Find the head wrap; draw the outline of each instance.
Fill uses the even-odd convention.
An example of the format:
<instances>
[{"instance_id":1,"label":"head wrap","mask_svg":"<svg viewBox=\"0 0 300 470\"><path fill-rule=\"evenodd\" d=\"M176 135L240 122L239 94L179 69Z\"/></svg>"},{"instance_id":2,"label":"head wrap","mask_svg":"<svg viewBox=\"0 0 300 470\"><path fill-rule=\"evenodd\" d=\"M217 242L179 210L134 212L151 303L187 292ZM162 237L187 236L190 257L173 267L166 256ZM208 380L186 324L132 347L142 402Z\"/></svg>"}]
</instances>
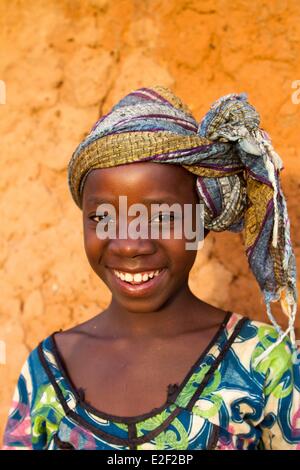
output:
<instances>
[{"instance_id":1,"label":"head wrap","mask_svg":"<svg viewBox=\"0 0 300 470\"><path fill-rule=\"evenodd\" d=\"M261 289L266 305L268 316L279 334L277 341L261 355L260 360L288 335L295 347L294 322L297 308L296 263L290 237L290 224L285 200L280 183L279 174L283 167L280 157L274 150L269 135L259 127L260 117L256 110L248 101L246 93L226 95L215 101L199 125L186 105L168 88L159 86L143 88L132 91L118 102L109 113L100 118L74 152L68 167L68 183L74 201L81 209L83 188L87 176L93 169L110 167L135 162L150 162L178 164L197 175L196 184L197 191L204 205L204 225L208 230L242 232L249 265ZM272 314L270 303L279 301L289 321L287 329L284 333Z\"/></svg>"}]
</instances>

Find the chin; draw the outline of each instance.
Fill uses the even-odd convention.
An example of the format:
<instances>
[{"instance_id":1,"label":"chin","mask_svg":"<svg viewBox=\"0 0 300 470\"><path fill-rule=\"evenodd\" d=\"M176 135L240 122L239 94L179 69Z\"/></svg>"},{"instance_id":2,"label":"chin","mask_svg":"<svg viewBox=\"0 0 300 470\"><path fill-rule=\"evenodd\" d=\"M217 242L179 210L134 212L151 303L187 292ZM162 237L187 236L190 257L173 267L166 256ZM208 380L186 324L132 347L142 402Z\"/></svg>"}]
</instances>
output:
<instances>
[{"instance_id":1,"label":"chin","mask_svg":"<svg viewBox=\"0 0 300 470\"><path fill-rule=\"evenodd\" d=\"M121 301L115 298L116 302L120 305L120 307L129 312L140 314L143 314L152 313L159 310L163 307L164 302L160 302L160 303L157 302L157 298L152 302L148 299L150 298L141 299L135 299L133 302L132 300L127 302L125 301Z\"/></svg>"}]
</instances>

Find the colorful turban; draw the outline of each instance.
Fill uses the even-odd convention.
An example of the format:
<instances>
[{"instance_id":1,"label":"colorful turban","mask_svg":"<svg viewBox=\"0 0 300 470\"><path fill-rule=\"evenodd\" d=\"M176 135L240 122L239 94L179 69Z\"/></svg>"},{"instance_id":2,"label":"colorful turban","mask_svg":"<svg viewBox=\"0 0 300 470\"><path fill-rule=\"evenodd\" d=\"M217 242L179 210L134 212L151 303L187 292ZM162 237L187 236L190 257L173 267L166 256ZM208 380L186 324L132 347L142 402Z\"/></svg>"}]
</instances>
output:
<instances>
[{"instance_id":1,"label":"colorful turban","mask_svg":"<svg viewBox=\"0 0 300 470\"><path fill-rule=\"evenodd\" d=\"M74 152L68 167L68 183L74 201L81 209L83 188L87 176L93 169L110 167L135 162L153 162L180 165L197 176L196 188L204 208L204 227L215 232L227 230L234 232L242 231L248 263L260 287L266 304L268 317L275 327L279 335L278 339L266 353L289 334L293 345L295 346L294 324L297 307L296 264L290 236L290 224L285 200L280 183L279 174L283 167L282 161L273 148L270 137L259 127L260 117L254 107L248 103L246 93L230 94L222 97L215 102L199 124L184 103L166 87L156 86L150 88L141 88L131 92L123 98L105 115L100 118ZM290 322L284 333L272 314L270 303L279 301Z\"/></svg>"}]
</instances>

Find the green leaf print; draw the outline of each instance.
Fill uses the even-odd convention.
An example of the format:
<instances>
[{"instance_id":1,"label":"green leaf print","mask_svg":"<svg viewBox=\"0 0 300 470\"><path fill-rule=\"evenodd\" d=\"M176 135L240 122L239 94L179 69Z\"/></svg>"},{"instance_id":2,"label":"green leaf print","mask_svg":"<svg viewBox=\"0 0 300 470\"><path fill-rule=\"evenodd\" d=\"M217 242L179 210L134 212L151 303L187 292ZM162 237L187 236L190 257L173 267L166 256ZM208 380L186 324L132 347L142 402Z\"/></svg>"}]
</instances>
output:
<instances>
[{"instance_id":1,"label":"green leaf print","mask_svg":"<svg viewBox=\"0 0 300 470\"><path fill-rule=\"evenodd\" d=\"M210 368L210 366L206 364L204 364L199 371L196 372L192 375L187 383L181 391L178 396L176 400L176 404L181 407L186 407L188 403L193 395L195 393L196 389L202 381L205 375Z\"/></svg>"},{"instance_id":2,"label":"green leaf print","mask_svg":"<svg viewBox=\"0 0 300 470\"><path fill-rule=\"evenodd\" d=\"M165 431L158 435L155 439L156 449L161 450L167 449L182 450L187 449L188 445L188 434L186 430L183 425L177 417L172 423L172 427L176 429L177 433L173 430L169 429Z\"/></svg>"},{"instance_id":3,"label":"green leaf print","mask_svg":"<svg viewBox=\"0 0 300 470\"><path fill-rule=\"evenodd\" d=\"M114 420L114 423L113 421L114 425L121 429L125 431L128 431L128 425L123 423L115 422Z\"/></svg>"},{"instance_id":4,"label":"green leaf print","mask_svg":"<svg viewBox=\"0 0 300 470\"><path fill-rule=\"evenodd\" d=\"M64 415L63 407L58 400L54 388L50 383L39 387L33 407L31 420L32 424L32 438L33 444L38 443L41 437L46 433L48 442L53 434L57 429L60 421Z\"/></svg>"},{"instance_id":5,"label":"green leaf print","mask_svg":"<svg viewBox=\"0 0 300 470\"><path fill-rule=\"evenodd\" d=\"M212 406L208 409L201 409L199 405L196 404L191 411L196 415L206 419L210 418L216 415L220 408L222 404L222 397L216 394L210 397L209 400L212 404Z\"/></svg>"},{"instance_id":6,"label":"green leaf print","mask_svg":"<svg viewBox=\"0 0 300 470\"><path fill-rule=\"evenodd\" d=\"M155 429L164 423L165 420L170 416L171 412L175 409L175 405L171 405L169 411L166 409L160 413L143 421L137 423L137 435L138 437L144 435L143 431L151 431Z\"/></svg>"},{"instance_id":7,"label":"green leaf print","mask_svg":"<svg viewBox=\"0 0 300 470\"><path fill-rule=\"evenodd\" d=\"M292 386L291 382L286 388L286 384L282 380L285 373L291 366L291 356L287 342L287 338L284 338L282 342L277 345L270 353L267 357L258 364L257 369L260 373L268 375L266 383L265 392L267 396L271 394L277 398L283 398L291 394ZM269 338L274 338L275 340L278 338L278 334L273 326L261 326L258 330L258 335L261 345L258 346L253 354L252 361L262 353L269 346L274 343Z\"/></svg>"},{"instance_id":8,"label":"green leaf print","mask_svg":"<svg viewBox=\"0 0 300 470\"><path fill-rule=\"evenodd\" d=\"M176 404L181 407L186 407L196 390L199 386L203 380L206 374L210 369L209 365L206 364L202 366L201 370L193 374L191 378L183 389L179 395L176 400ZM209 395L217 389L221 381L221 374L217 369L213 375L213 379L211 383L205 387L201 393L201 397L205 397Z\"/></svg>"}]
</instances>

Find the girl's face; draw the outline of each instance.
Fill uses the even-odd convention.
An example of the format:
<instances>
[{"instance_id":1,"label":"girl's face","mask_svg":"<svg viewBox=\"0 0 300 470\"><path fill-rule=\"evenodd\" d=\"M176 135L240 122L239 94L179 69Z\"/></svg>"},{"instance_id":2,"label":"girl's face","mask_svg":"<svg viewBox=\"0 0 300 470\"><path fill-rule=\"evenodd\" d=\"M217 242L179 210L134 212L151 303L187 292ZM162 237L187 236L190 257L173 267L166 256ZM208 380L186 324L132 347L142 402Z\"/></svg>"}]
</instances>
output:
<instances>
[{"instance_id":1,"label":"girl's face","mask_svg":"<svg viewBox=\"0 0 300 470\"><path fill-rule=\"evenodd\" d=\"M178 216L180 212L172 211L171 204L178 203L182 209L182 218L184 222L184 204L190 204L192 208L192 230L196 231L196 204L200 202L196 190L196 176L178 165L137 162L110 168L92 170L86 180L83 193L83 217L84 243L87 257L92 268L112 292L113 299L125 310L135 312L153 312L161 308L166 301L178 295L182 289L187 289L188 276L196 257L197 249L186 249L186 243L192 241L183 234L179 239L174 237L174 226L173 215ZM140 214L128 215L130 205L143 203L147 211L147 222L149 226L149 238L133 237L128 233L122 239L118 234L118 226L125 219L119 218L119 196L126 196L125 222L129 225ZM113 270L123 273L144 273L162 270L157 276L135 285L118 278ZM117 236L104 239L97 236L96 229L105 215L109 224L115 225ZM110 203L116 211L101 211L102 215L96 214L97 207L102 203ZM152 204L163 204L167 204L171 211L157 210L154 213ZM162 226L167 223L170 227L170 236L162 238L161 234ZM152 238L150 232L151 224L160 230L158 237ZM206 229L203 236L208 235Z\"/></svg>"}]
</instances>

